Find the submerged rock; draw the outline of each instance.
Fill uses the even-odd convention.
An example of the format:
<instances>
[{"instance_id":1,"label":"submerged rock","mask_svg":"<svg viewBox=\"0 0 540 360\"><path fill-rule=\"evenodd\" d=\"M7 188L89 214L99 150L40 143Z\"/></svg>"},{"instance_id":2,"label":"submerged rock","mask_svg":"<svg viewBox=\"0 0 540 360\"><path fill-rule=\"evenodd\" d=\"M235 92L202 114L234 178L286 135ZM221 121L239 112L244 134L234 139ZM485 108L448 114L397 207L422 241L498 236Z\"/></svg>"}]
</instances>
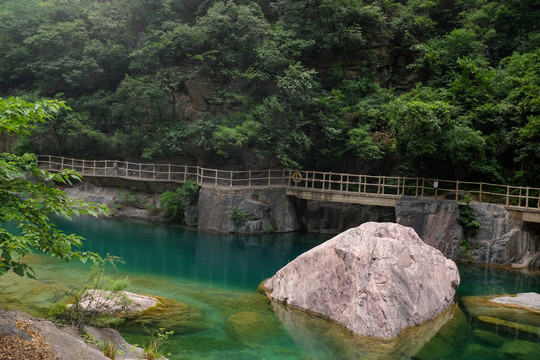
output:
<instances>
[{"instance_id":1,"label":"submerged rock","mask_svg":"<svg viewBox=\"0 0 540 360\"><path fill-rule=\"evenodd\" d=\"M199 309L194 308L174 299L155 296L159 300L159 304L144 311L133 318L128 319L121 327L122 331L133 334L140 333L141 329L146 329L151 333L161 328L171 331L176 335L188 334L202 331L208 329L208 323L204 316L203 312Z\"/></svg>"},{"instance_id":2,"label":"submerged rock","mask_svg":"<svg viewBox=\"0 0 540 360\"><path fill-rule=\"evenodd\" d=\"M468 296L460 298L466 310L471 316L478 317L481 321L499 326L504 326L512 329L511 332L519 331L523 331L540 335L540 312L532 308L513 305L508 305L493 301L496 298L501 297L496 295L488 296Z\"/></svg>"},{"instance_id":3,"label":"submerged rock","mask_svg":"<svg viewBox=\"0 0 540 360\"><path fill-rule=\"evenodd\" d=\"M231 338L247 343L255 343L262 340L269 342L280 330L279 323L274 318L256 312L246 311L242 311L230 317L227 321L227 329Z\"/></svg>"},{"instance_id":4,"label":"submerged rock","mask_svg":"<svg viewBox=\"0 0 540 360\"><path fill-rule=\"evenodd\" d=\"M338 322L358 335L381 338L392 338L399 334L404 328L420 324L440 314L453 303L455 292L460 280L456 264L451 260L446 259L440 251L424 243L411 228L392 223L378 223L370 222L345 232L301 255L282 269L273 277L265 283L267 294L271 299L321 315Z\"/></svg>"},{"instance_id":5,"label":"submerged rock","mask_svg":"<svg viewBox=\"0 0 540 360\"><path fill-rule=\"evenodd\" d=\"M273 301L272 306L276 315L295 343L306 354L306 358L311 359L356 360L360 359L367 360L379 360L383 359L402 360L409 360L413 358L424 359L416 354L422 349L450 323L461 323L464 316L456 305L452 305L441 314L419 326L410 327L403 330L398 336L391 339L380 339L355 335L341 325L318 316L314 316L304 311L283 305ZM437 359L439 354L451 352L452 343L449 352L445 349L441 352L434 352L435 356L426 357L425 359Z\"/></svg>"},{"instance_id":6,"label":"submerged rock","mask_svg":"<svg viewBox=\"0 0 540 360\"><path fill-rule=\"evenodd\" d=\"M509 305L526 308L538 311L540 312L540 294L531 292L529 293L519 293L514 296L510 296L498 297L490 300L504 305Z\"/></svg>"},{"instance_id":7,"label":"submerged rock","mask_svg":"<svg viewBox=\"0 0 540 360\"><path fill-rule=\"evenodd\" d=\"M527 341L523 340L515 340L508 342L504 343L499 350L500 358L505 359L524 360L537 359L540 353L540 344Z\"/></svg>"},{"instance_id":8,"label":"submerged rock","mask_svg":"<svg viewBox=\"0 0 540 360\"><path fill-rule=\"evenodd\" d=\"M473 332L474 337L479 341L486 344L497 347L504 343L505 339L497 334L493 332L479 329L474 329Z\"/></svg>"}]
</instances>

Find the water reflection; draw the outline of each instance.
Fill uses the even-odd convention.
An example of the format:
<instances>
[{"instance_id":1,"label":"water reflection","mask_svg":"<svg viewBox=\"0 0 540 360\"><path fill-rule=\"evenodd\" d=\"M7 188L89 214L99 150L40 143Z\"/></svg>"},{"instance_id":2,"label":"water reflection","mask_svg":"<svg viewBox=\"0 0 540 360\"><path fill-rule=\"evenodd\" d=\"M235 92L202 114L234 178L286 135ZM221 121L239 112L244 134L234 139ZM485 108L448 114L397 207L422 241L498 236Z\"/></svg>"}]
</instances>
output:
<instances>
[{"instance_id":1,"label":"water reflection","mask_svg":"<svg viewBox=\"0 0 540 360\"><path fill-rule=\"evenodd\" d=\"M255 289L262 280L272 276L275 272L302 253L326 240L327 238L304 234L262 234L254 235L220 234L202 232L189 228L150 224L143 222L83 218L74 223L58 220L59 226L67 232L77 233L87 238L84 243L85 249L105 255L110 253L128 260L120 269L126 271L142 274L157 274L168 277L189 279L196 282L201 282L213 286L248 290Z\"/></svg>"}]
</instances>

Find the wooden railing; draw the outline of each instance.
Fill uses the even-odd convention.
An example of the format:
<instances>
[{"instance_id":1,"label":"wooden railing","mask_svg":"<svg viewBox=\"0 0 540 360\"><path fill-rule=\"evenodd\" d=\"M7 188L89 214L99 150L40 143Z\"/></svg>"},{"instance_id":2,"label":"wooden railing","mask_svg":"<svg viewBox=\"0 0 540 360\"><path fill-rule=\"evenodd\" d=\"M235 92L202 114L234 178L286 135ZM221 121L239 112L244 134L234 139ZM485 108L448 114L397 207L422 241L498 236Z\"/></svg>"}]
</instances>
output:
<instances>
[{"instance_id":1,"label":"wooden railing","mask_svg":"<svg viewBox=\"0 0 540 360\"><path fill-rule=\"evenodd\" d=\"M287 185L290 171L286 170L259 170L237 171L210 169L197 166L170 164L139 163L114 160L85 160L45 155L37 155L38 166L51 171L60 171L64 169L74 170L84 176L103 177L115 177L134 180L183 183L187 180L196 181L200 186L223 187L262 187L283 187Z\"/></svg>"},{"instance_id":2,"label":"wooden railing","mask_svg":"<svg viewBox=\"0 0 540 360\"><path fill-rule=\"evenodd\" d=\"M536 188L485 183L418 178L379 176L311 171L277 170L258 170L238 171L211 169L187 165L140 163L112 160L83 160L38 154L37 160L39 166L51 171L59 171L63 169L72 169L84 176L105 177L116 177L135 180L171 182L183 183L187 180L192 180L204 187L235 188L251 188L286 187L292 189L301 189L315 192L356 194L360 196L377 196L387 198L397 198L403 196L442 198L458 201L468 196L474 201L501 204L513 208L540 211L540 188Z\"/></svg>"}]
</instances>

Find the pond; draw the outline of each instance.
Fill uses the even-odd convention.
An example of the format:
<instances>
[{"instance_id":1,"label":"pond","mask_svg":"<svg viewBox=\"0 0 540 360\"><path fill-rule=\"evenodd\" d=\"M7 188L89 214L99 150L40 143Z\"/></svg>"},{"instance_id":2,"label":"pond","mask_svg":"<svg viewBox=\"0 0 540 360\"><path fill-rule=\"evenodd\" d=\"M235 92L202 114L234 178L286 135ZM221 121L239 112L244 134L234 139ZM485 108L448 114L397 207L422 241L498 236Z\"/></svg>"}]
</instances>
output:
<instances>
[{"instance_id":1,"label":"pond","mask_svg":"<svg viewBox=\"0 0 540 360\"><path fill-rule=\"evenodd\" d=\"M67 232L75 232L85 237L85 249L97 252L104 256L110 253L121 257L126 262L118 265L118 273L114 277L128 277L132 280L128 291L157 295L177 301L174 311L165 315L153 314L138 322L124 324L119 330L129 342L141 344L148 333L159 327L164 327L175 332L165 345L165 351L171 353L170 359L410 359L482 359L505 358L516 355L526 359L540 345L539 316L529 314L512 322L526 322L528 327L507 326L487 321L468 306L471 296L540 291L539 271L518 271L482 266L460 266L459 306L441 318L392 342L369 341L355 336L332 323L301 312L288 310L271 304L265 296L256 292L258 285L300 254L321 243L328 238L306 234L279 234L247 235L207 233L188 228L126 220L82 218L72 222L59 221L59 227ZM29 258L38 276L38 280L22 279L12 274L1 277L0 307L25 311L37 316L44 316L53 302L61 298L67 289L81 286L89 273L89 266L75 262L65 263L37 255ZM532 347L528 353L522 349Z\"/></svg>"}]
</instances>

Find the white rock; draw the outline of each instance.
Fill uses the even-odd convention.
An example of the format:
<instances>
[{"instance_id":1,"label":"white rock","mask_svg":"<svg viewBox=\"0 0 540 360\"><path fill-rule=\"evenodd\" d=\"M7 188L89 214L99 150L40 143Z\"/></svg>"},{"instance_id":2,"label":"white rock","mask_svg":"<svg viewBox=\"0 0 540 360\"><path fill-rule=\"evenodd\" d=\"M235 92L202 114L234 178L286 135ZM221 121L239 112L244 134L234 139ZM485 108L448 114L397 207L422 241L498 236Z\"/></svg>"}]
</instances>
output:
<instances>
[{"instance_id":1,"label":"white rock","mask_svg":"<svg viewBox=\"0 0 540 360\"><path fill-rule=\"evenodd\" d=\"M158 299L148 296L123 291L117 292L113 292L102 290L86 290L81 297L80 305L82 308L91 313L100 313L104 312L108 313L129 312L136 312L143 311L156 305L160 302Z\"/></svg>"},{"instance_id":2,"label":"white rock","mask_svg":"<svg viewBox=\"0 0 540 360\"><path fill-rule=\"evenodd\" d=\"M509 296L499 297L491 299L491 301L502 304L513 305L530 308L536 310L540 310L540 294L532 292L528 293L519 293L515 296Z\"/></svg>"},{"instance_id":3,"label":"white rock","mask_svg":"<svg viewBox=\"0 0 540 360\"><path fill-rule=\"evenodd\" d=\"M411 228L392 223L379 223L369 222L340 234L317 247L301 255L279 271L265 285L268 296L274 300L318 314L338 322L358 335L381 338L391 338L397 336L403 328L423 323L441 313L453 303L455 292L460 280L456 264L443 256L440 251L424 243Z\"/></svg>"}]
</instances>

